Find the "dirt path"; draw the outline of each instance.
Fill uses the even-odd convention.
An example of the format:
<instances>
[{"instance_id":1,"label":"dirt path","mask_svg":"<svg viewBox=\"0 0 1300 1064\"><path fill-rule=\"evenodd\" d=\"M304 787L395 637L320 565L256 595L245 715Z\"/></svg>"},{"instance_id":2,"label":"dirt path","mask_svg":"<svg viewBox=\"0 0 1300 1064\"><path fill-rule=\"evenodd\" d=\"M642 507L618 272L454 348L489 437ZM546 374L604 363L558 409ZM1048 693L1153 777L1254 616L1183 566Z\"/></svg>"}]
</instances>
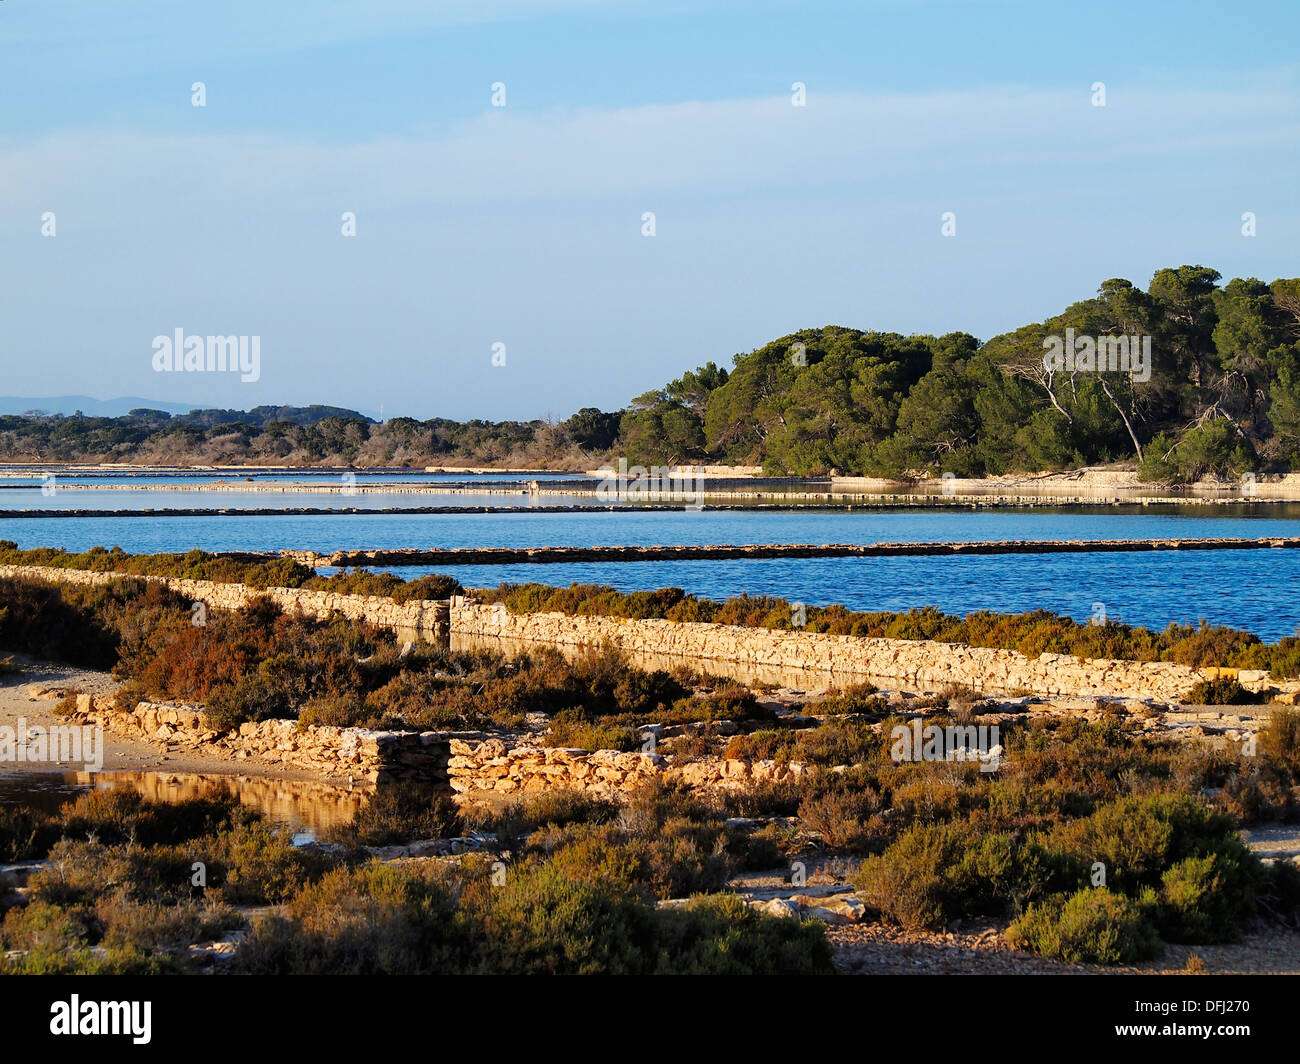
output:
<instances>
[{"instance_id":1,"label":"dirt path","mask_svg":"<svg viewBox=\"0 0 1300 1064\"><path fill-rule=\"evenodd\" d=\"M1205 974L1300 974L1300 932L1273 927L1252 931L1239 943L1216 945L1167 945L1158 959L1135 966L1068 965L1007 947L1001 935L1001 926L990 923L957 933L910 932L877 923L831 926L826 933L835 951L835 965L842 973L858 974L1187 974L1189 957L1199 957Z\"/></svg>"},{"instance_id":2,"label":"dirt path","mask_svg":"<svg viewBox=\"0 0 1300 1064\"><path fill-rule=\"evenodd\" d=\"M29 728L39 726L44 728L68 723L53 712L59 701L53 692L75 690L107 696L119 686L107 673L11 655L22 671L16 674L0 674L0 725L17 729L23 719ZM253 757L239 760L221 756L216 750L197 750L129 738L105 731L102 771L158 771L200 774L231 774L289 780L316 779L310 773L285 769L285 765ZM0 773L42 773L80 771L85 765L11 760L0 762Z\"/></svg>"}]
</instances>

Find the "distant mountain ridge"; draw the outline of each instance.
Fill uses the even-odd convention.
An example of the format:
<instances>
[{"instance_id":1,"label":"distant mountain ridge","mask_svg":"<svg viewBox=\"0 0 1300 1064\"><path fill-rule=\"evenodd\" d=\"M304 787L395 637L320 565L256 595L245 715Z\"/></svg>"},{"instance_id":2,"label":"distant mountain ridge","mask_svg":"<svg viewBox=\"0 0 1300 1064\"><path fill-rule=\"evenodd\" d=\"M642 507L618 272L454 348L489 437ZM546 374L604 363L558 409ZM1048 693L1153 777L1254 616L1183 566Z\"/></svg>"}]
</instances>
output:
<instances>
[{"instance_id":1,"label":"distant mountain ridge","mask_svg":"<svg viewBox=\"0 0 1300 1064\"><path fill-rule=\"evenodd\" d=\"M144 421L156 421L207 428L219 425L261 426L276 421L309 426L330 417L374 423L376 419L355 410L326 405L290 406L263 405L247 410L215 408L126 397L104 400L83 396L61 396L45 398L0 397L0 416L29 415L73 417L79 414L89 418L132 418Z\"/></svg>"},{"instance_id":2,"label":"distant mountain ridge","mask_svg":"<svg viewBox=\"0 0 1300 1064\"><path fill-rule=\"evenodd\" d=\"M174 403L133 397L123 397L101 400L86 396L71 395L37 398L0 396L0 415L23 414L33 411L39 411L49 415L61 414L67 416L72 415L79 411L88 416L103 417L116 417L125 415L134 409L146 408L165 411L172 414L182 414L199 408L197 404Z\"/></svg>"}]
</instances>

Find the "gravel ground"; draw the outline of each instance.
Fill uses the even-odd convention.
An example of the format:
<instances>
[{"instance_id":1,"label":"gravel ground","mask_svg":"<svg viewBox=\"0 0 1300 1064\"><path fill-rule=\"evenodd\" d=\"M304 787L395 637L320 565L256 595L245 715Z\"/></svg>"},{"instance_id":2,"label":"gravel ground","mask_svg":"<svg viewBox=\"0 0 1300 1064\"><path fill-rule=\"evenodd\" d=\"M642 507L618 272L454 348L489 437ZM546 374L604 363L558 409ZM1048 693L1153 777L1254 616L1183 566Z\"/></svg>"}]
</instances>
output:
<instances>
[{"instance_id":1,"label":"gravel ground","mask_svg":"<svg viewBox=\"0 0 1300 1064\"><path fill-rule=\"evenodd\" d=\"M1206 974L1300 974L1300 932L1265 927L1248 935L1241 943L1222 945L1169 945L1159 959L1139 965L1116 967L1064 964L1008 948L1000 935L1004 926L987 923L954 933L910 932L876 923L829 926L826 933L835 950L835 967L848 974L1168 974L1186 973L1188 957L1200 957Z\"/></svg>"}]
</instances>

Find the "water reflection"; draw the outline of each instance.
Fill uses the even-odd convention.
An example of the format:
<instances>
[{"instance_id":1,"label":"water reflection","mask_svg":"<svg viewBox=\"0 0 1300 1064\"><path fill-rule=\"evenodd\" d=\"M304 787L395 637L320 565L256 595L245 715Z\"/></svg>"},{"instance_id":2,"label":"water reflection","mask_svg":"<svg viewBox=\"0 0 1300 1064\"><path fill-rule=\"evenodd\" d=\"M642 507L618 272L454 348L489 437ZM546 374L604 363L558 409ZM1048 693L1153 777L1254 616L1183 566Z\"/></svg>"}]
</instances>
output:
<instances>
[{"instance_id":1,"label":"water reflection","mask_svg":"<svg viewBox=\"0 0 1300 1064\"><path fill-rule=\"evenodd\" d=\"M359 786L351 789L310 780L287 780L236 775L157 772L117 771L112 772L0 773L0 805L21 805L51 814L58 812L62 805L91 790L133 789L149 801L175 803L206 796L229 795L262 814L270 823L287 827L307 839L331 827L349 822L373 795L373 788Z\"/></svg>"}]
</instances>

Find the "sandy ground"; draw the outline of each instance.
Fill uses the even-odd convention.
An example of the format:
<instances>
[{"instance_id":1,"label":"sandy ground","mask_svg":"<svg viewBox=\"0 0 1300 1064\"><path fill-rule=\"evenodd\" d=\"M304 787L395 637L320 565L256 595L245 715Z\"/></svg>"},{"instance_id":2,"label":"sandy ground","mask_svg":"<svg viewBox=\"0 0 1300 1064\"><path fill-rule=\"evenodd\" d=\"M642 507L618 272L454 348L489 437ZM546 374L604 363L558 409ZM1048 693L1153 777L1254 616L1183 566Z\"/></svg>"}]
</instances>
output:
<instances>
[{"instance_id":1,"label":"sandy ground","mask_svg":"<svg viewBox=\"0 0 1300 1064\"><path fill-rule=\"evenodd\" d=\"M110 695L118 684L106 673L59 664L31 660L20 655L11 655L22 671L17 674L0 674L0 726L18 727L19 719L25 719L28 728L68 723L54 713L58 701L50 697L37 697L36 692L56 688ZM283 765L254 758L242 760L218 756L217 752L165 747L162 743L153 744L105 732L103 771L162 771L178 773L251 775L279 779L314 779L304 772L287 770ZM23 761L0 762L0 773L21 772L41 773L79 771L86 767L82 764L34 763Z\"/></svg>"}]
</instances>

